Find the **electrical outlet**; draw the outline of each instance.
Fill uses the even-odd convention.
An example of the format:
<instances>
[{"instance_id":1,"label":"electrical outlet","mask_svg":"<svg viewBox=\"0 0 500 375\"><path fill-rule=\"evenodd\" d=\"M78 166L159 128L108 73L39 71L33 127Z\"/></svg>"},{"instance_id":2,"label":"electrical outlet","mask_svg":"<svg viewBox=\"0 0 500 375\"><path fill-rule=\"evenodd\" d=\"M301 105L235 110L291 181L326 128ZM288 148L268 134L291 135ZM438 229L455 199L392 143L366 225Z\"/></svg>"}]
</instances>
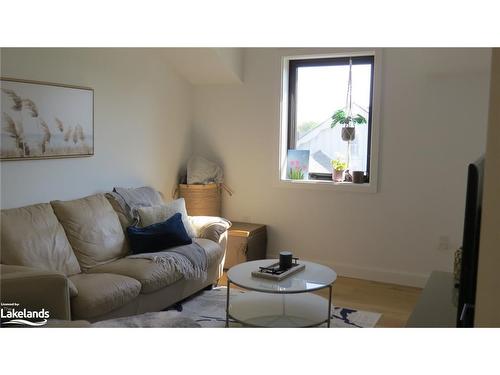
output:
<instances>
[{"instance_id":1,"label":"electrical outlet","mask_svg":"<svg viewBox=\"0 0 500 375\"><path fill-rule=\"evenodd\" d=\"M450 241L449 236L445 235L440 235L442 236L439 236L438 250L443 251L449 250L450 246Z\"/></svg>"}]
</instances>

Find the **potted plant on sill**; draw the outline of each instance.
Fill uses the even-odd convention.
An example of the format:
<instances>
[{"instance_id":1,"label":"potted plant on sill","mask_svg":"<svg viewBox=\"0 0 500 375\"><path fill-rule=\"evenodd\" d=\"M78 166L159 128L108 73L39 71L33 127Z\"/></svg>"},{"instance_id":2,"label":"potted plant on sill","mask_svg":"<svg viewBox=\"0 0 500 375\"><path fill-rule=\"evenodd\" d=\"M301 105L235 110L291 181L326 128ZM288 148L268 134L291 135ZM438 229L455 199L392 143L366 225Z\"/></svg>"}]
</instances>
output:
<instances>
[{"instance_id":1,"label":"potted plant on sill","mask_svg":"<svg viewBox=\"0 0 500 375\"><path fill-rule=\"evenodd\" d=\"M332 175L333 181L338 182L342 182L343 180L343 174L345 170L347 167L347 163L342 161L339 159L334 159L336 160L332 160L333 173Z\"/></svg>"},{"instance_id":2,"label":"potted plant on sill","mask_svg":"<svg viewBox=\"0 0 500 375\"><path fill-rule=\"evenodd\" d=\"M367 121L365 117L358 113L354 116L351 114L348 115L344 109L340 109L335 112L332 116L331 128L333 128L339 123L343 125L341 136L343 141L353 141L355 138L355 125L367 124Z\"/></svg>"}]
</instances>

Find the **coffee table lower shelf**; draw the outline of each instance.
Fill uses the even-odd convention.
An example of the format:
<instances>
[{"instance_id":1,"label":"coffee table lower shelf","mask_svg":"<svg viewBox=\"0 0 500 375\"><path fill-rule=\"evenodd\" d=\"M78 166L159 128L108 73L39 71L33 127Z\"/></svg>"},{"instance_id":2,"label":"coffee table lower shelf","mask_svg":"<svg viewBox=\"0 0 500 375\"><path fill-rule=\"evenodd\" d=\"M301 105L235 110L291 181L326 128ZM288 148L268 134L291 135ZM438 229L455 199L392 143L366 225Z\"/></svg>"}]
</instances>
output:
<instances>
[{"instance_id":1,"label":"coffee table lower shelf","mask_svg":"<svg viewBox=\"0 0 500 375\"><path fill-rule=\"evenodd\" d=\"M330 312L328 299L322 297L312 293L280 294L257 292L252 291L240 294L235 296L231 296L228 312L230 318L246 326L257 327L309 327L318 326L329 322L328 312Z\"/></svg>"}]
</instances>

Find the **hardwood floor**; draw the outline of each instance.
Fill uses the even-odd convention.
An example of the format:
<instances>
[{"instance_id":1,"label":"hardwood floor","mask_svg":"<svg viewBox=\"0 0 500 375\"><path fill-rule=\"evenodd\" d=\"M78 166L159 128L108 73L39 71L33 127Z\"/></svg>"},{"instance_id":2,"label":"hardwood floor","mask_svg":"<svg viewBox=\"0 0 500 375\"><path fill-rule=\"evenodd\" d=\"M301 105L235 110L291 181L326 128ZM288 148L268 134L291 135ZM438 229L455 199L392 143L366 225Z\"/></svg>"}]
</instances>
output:
<instances>
[{"instance_id":1,"label":"hardwood floor","mask_svg":"<svg viewBox=\"0 0 500 375\"><path fill-rule=\"evenodd\" d=\"M363 310L382 313L382 316L378 322L376 327L404 327L413 309L422 290L419 288L403 286L358 279L343 277L338 277L333 288L333 304L336 306L348 307ZM219 285L226 285L226 276L225 272L223 276L219 281ZM328 292L326 288L317 293L328 298Z\"/></svg>"}]
</instances>

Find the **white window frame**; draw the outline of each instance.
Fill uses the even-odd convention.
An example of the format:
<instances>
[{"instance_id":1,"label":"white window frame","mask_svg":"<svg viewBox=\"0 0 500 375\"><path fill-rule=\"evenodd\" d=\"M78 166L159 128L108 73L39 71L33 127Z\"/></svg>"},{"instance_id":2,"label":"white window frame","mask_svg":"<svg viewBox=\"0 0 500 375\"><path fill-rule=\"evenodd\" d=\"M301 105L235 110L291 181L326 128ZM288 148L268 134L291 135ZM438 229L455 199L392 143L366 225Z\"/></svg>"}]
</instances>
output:
<instances>
[{"instance_id":1,"label":"white window frame","mask_svg":"<svg viewBox=\"0 0 500 375\"><path fill-rule=\"evenodd\" d=\"M280 119L279 144L277 162L277 187L323 190L332 190L375 193L378 191L379 140L380 132L380 107L382 72L382 52L379 48L374 50L336 53L286 56L282 57L281 72ZM288 88L289 64L290 60L303 59L334 58L339 57L362 56L368 55L374 56L373 96L372 105L372 114L370 154L370 183L358 184L346 182L338 182L319 180L292 180L286 178L286 164L288 145Z\"/></svg>"}]
</instances>

